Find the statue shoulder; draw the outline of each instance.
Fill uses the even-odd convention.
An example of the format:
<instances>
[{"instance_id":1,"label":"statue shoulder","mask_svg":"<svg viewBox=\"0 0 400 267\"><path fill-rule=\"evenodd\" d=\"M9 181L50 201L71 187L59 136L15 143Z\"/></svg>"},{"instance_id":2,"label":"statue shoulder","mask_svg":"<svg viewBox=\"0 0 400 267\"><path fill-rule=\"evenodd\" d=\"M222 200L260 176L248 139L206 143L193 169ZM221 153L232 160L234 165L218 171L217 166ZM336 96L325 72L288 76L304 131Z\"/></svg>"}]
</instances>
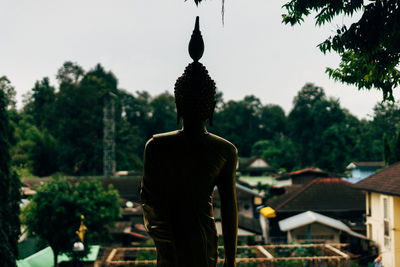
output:
<instances>
[{"instance_id":1,"label":"statue shoulder","mask_svg":"<svg viewBox=\"0 0 400 267\"><path fill-rule=\"evenodd\" d=\"M163 133L161 133L153 135L153 137L151 137L155 140L158 140L174 138L179 135L180 131L178 130L169 132Z\"/></svg>"},{"instance_id":2,"label":"statue shoulder","mask_svg":"<svg viewBox=\"0 0 400 267\"><path fill-rule=\"evenodd\" d=\"M175 130L177 131L174 131L163 133L153 135L153 137L148 140L146 144L146 149L149 147L153 147L157 145L155 144L161 144L167 142L169 142L174 139L178 136L180 131L179 130Z\"/></svg>"},{"instance_id":3,"label":"statue shoulder","mask_svg":"<svg viewBox=\"0 0 400 267\"><path fill-rule=\"evenodd\" d=\"M220 148L218 149L224 149L222 150L226 151L231 154L236 155L238 154L238 151L234 144L233 144L229 141L221 137L211 133L209 133L210 138L215 146L216 147Z\"/></svg>"}]
</instances>

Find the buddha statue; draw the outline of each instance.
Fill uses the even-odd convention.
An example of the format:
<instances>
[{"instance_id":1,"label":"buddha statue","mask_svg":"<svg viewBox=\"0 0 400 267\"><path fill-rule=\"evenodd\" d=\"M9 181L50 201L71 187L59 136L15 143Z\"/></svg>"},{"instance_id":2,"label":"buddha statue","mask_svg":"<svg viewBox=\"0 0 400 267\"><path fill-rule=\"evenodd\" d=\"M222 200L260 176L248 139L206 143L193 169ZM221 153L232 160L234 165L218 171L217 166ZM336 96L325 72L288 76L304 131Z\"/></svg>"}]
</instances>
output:
<instances>
[{"instance_id":1,"label":"buddha statue","mask_svg":"<svg viewBox=\"0 0 400 267\"><path fill-rule=\"evenodd\" d=\"M174 89L178 124L182 121L182 126L181 130L154 135L146 144L144 155L144 173L142 183L141 196L146 230L154 240L157 251L157 265L162 267L177 266L195 266L204 267L217 265L218 257L218 236L213 215L213 194L215 185L219 191L221 202L221 215L224 246L224 266L236 266L235 262L237 238L237 208L235 178L237 162L237 149L230 142L207 131L206 124L207 119L212 126L212 118L216 103L216 88L205 67L198 61L203 53L204 45L199 28L199 20L197 16L195 27L189 46L189 53L194 61L187 66L182 76L177 79Z\"/></svg>"}]
</instances>

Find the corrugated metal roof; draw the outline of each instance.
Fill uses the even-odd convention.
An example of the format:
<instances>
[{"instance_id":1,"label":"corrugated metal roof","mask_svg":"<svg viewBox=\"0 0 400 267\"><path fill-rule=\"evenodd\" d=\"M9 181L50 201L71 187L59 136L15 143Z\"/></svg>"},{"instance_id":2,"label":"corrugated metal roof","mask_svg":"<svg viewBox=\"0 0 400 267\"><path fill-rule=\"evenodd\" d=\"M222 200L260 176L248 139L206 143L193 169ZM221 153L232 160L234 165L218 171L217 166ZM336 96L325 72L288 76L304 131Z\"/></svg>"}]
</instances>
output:
<instances>
[{"instance_id":1,"label":"corrugated metal roof","mask_svg":"<svg viewBox=\"0 0 400 267\"><path fill-rule=\"evenodd\" d=\"M53 252L50 247L47 247L42 250L22 260L18 260L17 262L17 266L20 267L39 267L52 266L54 265L53 256ZM99 252L100 246L96 245L94 246L90 246L90 252L87 257L84 258L83 261L87 261L92 262L96 261ZM65 254L60 254L58 257L58 262L60 263L64 261L71 261L71 258L69 257Z\"/></svg>"},{"instance_id":2,"label":"corrugated metal roof","mask_svg":"<svg viewBox=\"0 0 400 267\"><path fill-rule=\"evenodd\" d=\"M366 237L362 235L352 231L349 227L342 222L338 220L323 215L315 212L307 211L285 219L278 222L280 227L281 231L288 231L313 223L318 223L323 224L328 226L345 232L351 235L361 238L366 239Z\"/></svg>"},{"instance_id":3,"label":"corrugated metal roof","mask_svg":"<svg viewBox=\"0 0 400 267\"><path fill-rule=\"evenodd\" d=\"M250 188L247 187L238 183L236 183L236 190L239 190L246 193L247 194L248 194L259 197L263 198L263 195L260 194L256 192ZM214 191L217 191L218 193L217 186L214 186Z\"/></svg>"},{"instance_id":4,"label":"corrugated metal roof","mask_svg":"<svg viewBox=\"0 0 400 267\"><path fill-rule=\"evenodd\" d=\"M257 196L262 198L263 196L249 188L238 183L236 183L236 188L245 192L252 195Z\"/></svg>"}]
</instances>

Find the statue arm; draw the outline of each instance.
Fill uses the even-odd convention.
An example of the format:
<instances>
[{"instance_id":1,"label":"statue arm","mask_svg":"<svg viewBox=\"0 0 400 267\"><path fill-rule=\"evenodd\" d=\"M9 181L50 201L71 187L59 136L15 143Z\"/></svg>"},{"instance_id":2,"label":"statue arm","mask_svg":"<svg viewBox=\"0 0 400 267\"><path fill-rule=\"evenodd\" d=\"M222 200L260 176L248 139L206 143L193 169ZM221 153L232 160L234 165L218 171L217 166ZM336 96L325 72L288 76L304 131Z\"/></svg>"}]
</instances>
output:
<instances>
[{"instance_id":1,"label":"statue arm","mask_svg":"<svg viewBox=\"0 0 400 267\"><path fill-rule=\"evenodd\" d=\"M142 204L150 204L148 203L151 198L151 196L149 196L149 189L153 187L152 186L153 181L157 175L156 172L157 168L156 167L157 162L155 158L154 158L156 154L154 140L150 139L146 144L144 152L144 161L143 165L144 167L143 172L143 176L141 186L141 200Z\"/></svg>"},{"instance_id":2,"label":"statue arm","mask_svg":"<svg viewBox=\"0 0 400 267\"><path fill-rule=\"evenodd\" d=\"M236 149L229 158L226 163L219 177L219 182L217 186L219 192L221 203L221 210L222 228L224 244L225 257L225 261L224 266L236 266L235 259L236 255L237 239L238 218L237 213L236 184L235 186L236 175L237 155L237 151Z\"/></svg>"}]
</instances>

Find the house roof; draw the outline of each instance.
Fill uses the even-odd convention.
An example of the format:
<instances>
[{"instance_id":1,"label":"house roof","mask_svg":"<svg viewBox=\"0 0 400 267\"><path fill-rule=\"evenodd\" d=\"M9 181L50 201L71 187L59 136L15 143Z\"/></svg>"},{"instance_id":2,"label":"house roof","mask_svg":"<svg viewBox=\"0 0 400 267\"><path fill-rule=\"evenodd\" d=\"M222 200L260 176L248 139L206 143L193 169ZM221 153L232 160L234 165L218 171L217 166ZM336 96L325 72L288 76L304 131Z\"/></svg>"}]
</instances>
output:
<instances>
[{"instance_id":1,"label":"house roof","mask_svg":"<svg viewBox=\"0 0 400 267\"><path fill-rule=\"evenodd\" d=\"M357 167L371 167L380 168L385 166L385 162L381 161L376 161L372 162L372 161L370 162L352 162L345 168L348 169L353 169Z\"/></svg>"},{"instance_id":2,"label":"house roof","mask_svg":"<svg viewBox=\"0 0 400 267\"><path fill-rule=\"evenodd\" d=\"M132 222L130 221L117 221L116 223L115 221L115 226L110 228L110 233L127 233L131 232L132 226Z\"/></svg>"},{"instance_id":3,"label":"house roof","mask_svg":"<svg viewBox=\"0 0 400 267\"><path fill-rule=\"evenodd\" d=\"M236 183L236 188L237 198L247 198L250 196L258 197L263 198L264 196L258 193L250 188L239 183ZM219 197L219 192L217 186L215 186L214 189L214 197Z\"/></svg>"},{"instance_id":4,"label":"house roof","mask_svg":"<svg viewBox=\"0 0 400 267\"><path fill-rule=\"evenodd\" d=\"M288 173L286 173L276 178L278 180L282 180L286 179L290 177L293 178L297 178L295 177L300 176L306 174L313 174L317 175L321 177L325 177L329 175L328 173L316 167L309 167L311 168L307 168L295 171Z\"/></svg>"},{"instance_id":5,"label":"house roof","mask_svg":"<svg viewBox=\"0 0 400 267\"><path fill-rule=\"evenodd\" d=\"M17 266L20 267L34 267L53 266L53 252L51 248L49 246L38 252L24 259L20 260L17 261ZM100 246L96 245L92 246L90 246L90 253L81 261L85 261L92 262L96 261L98 254L99 254ZM58 257L58 262L60 263L64 261L70 261L73 259L65 254L60 254Z\"/></svg>"},{"instance_id":6,"label":"house roof","mask_svg":"<svg viewBox=\"0 0 400 267\"><path fill-rule=\"evenodd\" d=\"M238 169L243 171L244 170L252 170L269 171L276 170L271 166L270 166L268 162L267 162L260 156L255 156L251 157L239 157L238 162ZM260 160L264 162L265 164L265 166L249 166L258 160Z\"/></svg>"},{"instance_id":7,"label":"house roof","mask_svg":"<svg viewBox=\"0 0 400 267\"><path fill-rule=\"evenodd\" d=\"M254 233L257 234L262 234L262 229L259 220L254 218L250 218L239 214L238 217L238 224L241 228Z\"/></svg>"},{"instance_id":8,"label":"house roof","mask_svg":"<svg viewBox=\"0 0 400 267\"><path fill-rule=\"evenodd\" d=\"M278 212L301 211L305 211L309 210L322 212L327 211L346 211L365 210L365 197L363 192L353 187L353 185L339 178L317 178L303 186L289 187L292 188L285 193L273 199L266 204Z\"/></svg>"},{"instance_id":9,"label":"house roof","mask_svg":"<svg viewBox=\"0 0 400 267\"><path fill-rule=\"evenodd\" d=\"M256 192L250 188L243 185L239 183L236 183L236 187L238 195L239 194L244 194L260 197L262 198L264 196Z\"/></svg>"},{"instance_id":10,"label":"house roof","mask_svg":"<svg viewBox=\"0 0 400 267\"><path fill-rule=\"evenodd\" d=\"M262 229L260 223L258 219L248 217L241 214L239 214L238 217L238 227L243 230L250 232L256 235L261 235L262 233ZM216 218L216 223L218 227L221 220L220 218Z\"/></svg>"},{"instance_id":11,"label":"house roof","mask_svg":"<svg viewBox=\"0 0 400 267\"><path fill-rule=\"evenodd\" d=\"M400 196L400 161L391 165L383 170L376 173L355 184L354 186L360 189L365 189L365 190L384 194Z\"/></svg>"},{"instance_id":12,"label":"house roof","mask_svg":"<svg viewBox=\"0 0 400 267\"><path fill-rule=\"evenodd\" d=\"M104 187L107 188L109 184L112 184L115 190L116 189L119 193L120 197L132 201L136 202L140 202L140 194L141 182L142 178L140 177L113 177L111 178L103 178L99 179L103 184Z\"/></svg>"},{"instance_id":13,"label":"house roof","mask_svg":"<svg viewBox=\"0 0 400 267\"><path fill-rule=\"evenodd\" d=\"M258 156L255 156L251 157L239 157L238 162L239 160L239 168L245 168L251 164L253 162L258 159L262 159L262 157Z\"/></svg>"},{"instance_id":14,"label":"house roof","mask_svg":"<svg viewBox=\"0 0 400 267\"><path fill-rule=\"evenodd\" d=\"M104 188L108 188L108 185L112 184L114 188L119 192L120 197L128 200L136 202L140 202L140 195L141 177L121 177L103 178L97 177L79 178L77 179L86 179L97 180L102 182ZM42 183L50 180L51 178L28 178L24 179L24 183L33 188L38 185ZM77 178L72 176L71 178L67 178L72 180Z\"/></svg>"},{"instance_id":15,"label":"house roof","mask_svg":"<svg viewBox=\"0 0 400 267\"><path fill-rule=\"evenodd\" d=\"M310 224L315 223L319 223L345 232L351 235L361 238L366 239L366 237L362 235L352 231L349 227L342 222L338 220L332 218L315 212L307 211L285 219L278 222L280 227L281 231L288 231Z\"/></svg>"}]
</instances>

